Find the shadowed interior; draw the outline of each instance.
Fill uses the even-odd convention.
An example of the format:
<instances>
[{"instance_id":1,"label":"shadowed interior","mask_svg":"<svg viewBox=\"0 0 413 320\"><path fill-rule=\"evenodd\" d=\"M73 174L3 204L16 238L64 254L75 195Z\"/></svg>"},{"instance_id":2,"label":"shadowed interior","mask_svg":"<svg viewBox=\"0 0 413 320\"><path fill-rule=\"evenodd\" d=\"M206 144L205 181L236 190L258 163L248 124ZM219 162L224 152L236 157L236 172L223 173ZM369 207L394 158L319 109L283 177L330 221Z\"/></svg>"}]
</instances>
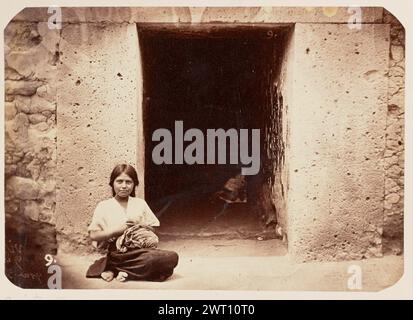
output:
<instances>
[{"instance_id":1,"label":"shadowed interior","mask_svg":"<svg viewBox=\"0 0 413 320\"><path fill-rule=\"evenodd\" d=\"M274 106L273 82L278 71L277 60L281 42L277 28L235 28L179 29L163 27L148 27L138 30L142 57L144 92L145 172L145 197L162 222L160 231L176 235L219 235L249 237L261 234L264 230L263 222L266 213L260 200L260 192L273 170L264 170L273 156L266 151L268 137L275 139L276 132L266 133L272 125L268 110ZM207 129L238 129L249 129L249 141L251 145L251 129L260 129L261 158L260 171L257 175L239 177L243 164L229 164L229 139L227 139L227 164L189 164L155 165L152 159L152 150L160 142L151 140L153 132L160 128L167 128L172 134L173 146L175 142L174 129L175 121L183 121L184 132L191 128L199 128L204 134L204 160L207 154L206 143ZM229 180L235 183L235 190L240 183L245 181L245 201L241 203L227 203L218 195L229 191L224 187ZM184 148L192 142L184 142Z\"/></svg>"}]
</instances>

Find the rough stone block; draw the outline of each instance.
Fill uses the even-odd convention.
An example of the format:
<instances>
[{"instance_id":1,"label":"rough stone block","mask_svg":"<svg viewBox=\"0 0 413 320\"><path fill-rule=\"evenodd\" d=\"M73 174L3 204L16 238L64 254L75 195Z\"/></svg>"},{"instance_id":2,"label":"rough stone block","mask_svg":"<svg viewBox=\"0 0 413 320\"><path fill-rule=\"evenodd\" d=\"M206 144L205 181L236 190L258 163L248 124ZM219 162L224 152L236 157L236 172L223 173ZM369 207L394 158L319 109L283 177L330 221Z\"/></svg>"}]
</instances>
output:
<instances>
[{"instance_id":1,"label":"rough stone block","mask_svg":"<svg viewBox=\"0 0 413 320\"><path fill-rule=\"evenodd\" d=\"M40 114L32 114L28 116L28 118L31 124L37 124L43 122L45 122L47 119L44 115Z\"/></svg>"},{"instance_id":2,"label":"rough stone block","mask_svg":"<svg viewBox=\"0 0 413 320\"><path fill-rule=\"evenodd\" d=\"M389 95L394 95L398 93L403 87L404 89L404 78L400 77L390 77L389 80Z\"/></svg>"},{"instance_id":3,"label":"rough stone block","mask_svg":"<svg viewBox=\"0 0 413 320\"><path fill-rule=\"evenodd\" d=\"M404 77L405 71L404 67L398 66L399 65L394 65L394 66L390 68L389 72L389 76L392 77Z\"/></svg>"},{"instance_id":4,"label":"rough stone block","mask_svg":"<svg viewBox=\"0 0 413 320\"><path fill-rule=\"evenodd\" d=\"M37 46L41 41L42 39L40 35L37 30L37 22L20 23L16 23L12 20L6 27L4 31L4 35L5 43L11 52L14 51L26 51L33 47Z\"/></svg>"},{"instance_id":5,"label":"rough stone block","mask_svg":"<svg viewBox=\"0 0 413 320\"><path fill-rule=\"evenodd\" d=\"M52 84L47 84L37 88L37 95L42 98L48 101L49 102L55 103L56 101L56 87Z\"/></svg>"},{"instance_id":6,"label":"rough stone block","mask_svg":"<svg viewBox=\"0 0 413 320\"><path fill-rule=\"evenodd\" d=\"M11 120L14 118L17 112L17 110L14 102L6 102L5 105L5 119L6 121Z\"/></svg>"},{"instance_id":7,"label":"rough stone block","mask_svg":"<svg viewBox=\"0 0 413 320\"><path fill-rule=\"evenodd\" d=\"M400 198L401 197L397 194L394 193L387 195L385 199L388 203L392 204L396 204L395 203L399 202Z\"/></svg>"},{"instance_id":8,"label":"rough stone block","mask_svg":"<svg viewBox=\"0 0 413 320\"><path fill-rule=\"evenodd\" d=\"M289 225L288 229L289 249L293 256L300 261L319 259L349 259L381 255L380 234L376 231L383 227L384 169L383 156L385 148L385 127L386 129L389 49L389 27L385 25L375 25L363 24L363 29L349 29L347 25L321 24L296 24L294 35L294 73L293 98L288 111L290 142L288 162L290 169L288 203ZM342 256L337 256L339 250Z\"/></svg>"},{"instance_id":9,"label":"rough stone block","mask_svg":"<svg viewBox=\"0 0 413 320\"><path fill-rule=\"evenodd\" d=\"M54 181L46 181L42 186L42 190L43 190L47 193L51 193L55 191L56 189L56 182Z\"/></svg>"},{"instance_id":10,"label":"rough stone block","mask_svg":"<svg viewBox=\"0 0 413 320\"><path fill-rule=\"evenodd\" d=\"M385 189L388 190L396 186L397 186L397 184L396 180L386 177L385 182Z\"/></svg>"},{"instance_id":11,"label":"rough stone block","mask_svg":"<svg viewBox=\"0 0 413 320\"><path fill-rule=\"evenodd\" d=\"M29 123L27 115L22 113L18 113L15 117L16 118L12 121L12 131L7 130L7 125L6 127L6 131L10 131L9 132L13 140L19 143L25 143L28 137L28 129Z\"/></svg>"},{"instance_id":12,"label":"rough stone block","mask_svg":"<svg viewBox=\"0 0 413 320\"><path fill-rule=\"evenodd\" d=\"M395 186L394 187L387 190L386 189L386 194L396 193L400 192L401 188L397 185Z\"/></svg>"},{"instance_id":13,"label":"rough stone block","mask_svg":"<svg viewBox=\"0 0 413 320\"><path fill-rule=\"evenodd\" d=\"M49 101L37 95L35 95L31 97L29 112L32 113L40 113L44 111L48 111L52 113L56 113L56 101L52 102Z\"/></svg>"},{"instance_id":14,"label":"rough stone block","mask_svg":"<svg viewBox=\"0 0 413 320\"><path fill-rule=\"evenodd\" d=\"M389 167L386 172L386 176L390 178L397 179L401 176L402 170L398 165L393 165Z\"/></svg>"},{"instance_id":15,"label":"rough stone block","mask_svg":"<svg viewBox=\"0 0 413 320\"><path fill-rule=\"evenodd\" d=\"M39 216L39 221L46 222L54 225L55 223L55 217L54 210L47 208L43 208L40 213Z\"/></svg>"},{"instance_id":16,"label":"rough stone block","mask_svg":"<svg viewBox=\"0 0 413 320\"><path fill-rule=\"evenodd\" d=\"M5 203L5 211L7 214L11 214L11 215L15 214L19 212L19 202L12 199L10 200L6 200Z\"/></svg>"},{"instance_id":17,"label":"rough stone block","mask_svg":"<svg viewBox=\"0 0 413 320\"><path fill-rule=\"evenodd\" d=\"M142 84L137 84L140 77L138 33L135 25L120 25L68 24L63 27L60 49L63 53L61 58L63 63L58 75L57 100L59 104L57 111L57 128L59 136L57 147L59 162L57 169L57 185L59 189L56 200L58 213L56 224L58 229L64 227L66 233L76 232L85 233L87 224L80 224L79 221L89 221L97 202L111 195L108 185L109 174L116 163L126 162L136 166L139 128L138 112L140 105L139 94ZM92 189L89 180L93 180L95 184ZM117 74L122 74L122 80ZM138 167L142 177L142 170Z\"/></svg>"},{"instance_id":18,"label":"rough stone block","mask_svg":"<svg viewBox=\"0 0 413 320\"><path fill-rule=\"evenodd\" d=\"M25 217L34 221L38 221L40 212L39 205L34 201L28 201L25 203L24 212Z\"/></svg>"},{"instance_id":19,"label":"rough stone block","mask_svg":"<svg viewBox=\"0 0 413 320\"><path fill-rule=\"evenodd\" d=\"M392 166L393 165L398 164L398 156L394 155L396 156L389 157L391 158L386 158L385 161L385 167L388 168Z\"/></svg>"},{"instance_id":20,"label":"rough stone block","mask_svg":"<svg viewBox=\"0 0 413 320\"><path fill-rule=\"evenodd\" d=\"M402 61L404 58L404 48L405 47L401 46L392 45L390 49L391 53L391 58L397 62Z\"/></svg>"},{"instance_id":21,"label":"rough stone block","mask_svg":"<svg viewBox=\"0 0 413 320\"><path fill-rule=\"evenodd\" d=\"M27 44L27 50L21 50L11 51L5 56L7 65L18 73L26 78L43 80L49 82L53 80L57 69L57 63L59 59L58 45L60 38L60 34L59 30L49 30L46 23L40 23L34 27L31 31L35 38L39 38L39 42L32 43L32 47Z\"/></svg>"},{"instance_id":22,"label":"rough stone block","mask_svg":"<svg viewBox=\"0 0 413 320\"><path fill-rule=\"evenodd\" d=\"M49 130L49 126L48 123L44 122L39 122L41 123L37 123L32 126L32 128L33 128L39 131L44 132L48 130Z\"/></svg>"},{"instance_id":23,"label":"rough stone block","mask_svg":"<svg viewBox=\"0 0 413 320\"><path fill-rule=\"evenodd\" d=\"M13 102L15 98L15 97L14 95L10 95L6 94L5 97L5 101L8 102Z\"/></svg>"},{"instance_id":24,"label":"rough stone block","mask_svg":"<svg viewBox=\"0 0 413 320\"><path fill-rule=\"evenodd\" d=\"M30 109L31 100L30 97L20 96L16 96L14 102L15 102L15 106L18 112L27 113L25 114L29 113Z\"/></svg>"},{"instance_id":25,"label":"rough stone block","mask_svg":"<svg viewBox=\"0 0 413 320\"><path fill-rule=\"evenodd\" d=\"M35 159L33 159L26 167L27 169L30 173L32 178L37 181L39 178L41 168L41 164L37 158ZM41 193L40 195L39 193L39 197L42 197Z\"/></svg>"},{"instance_id":26,"label":"rough stone block","mask_svg":"<svg viewBox=\"0 0 413 320\"><path fill-rule=\"evenodd\" d=\"M5 80L6 90L6 94L11 95L16 95L31 96L35 94L38 87L40 87L44 83L36 80L28 81Z\"/></svg>"},{"instance_id":27,"label":"rough stone block","mask_svg":"<svg viewBox=\"0 0 413 320\"><path fill-rule=\"evenodd\" d=\"M13 69L6 66L5 71L5 80L22 80L24 77L17 72ZM6 56L7 56L6 52L5 55Z\"/></svg>"},{"instance_id":28,"label":"rough stone block","mask_svg":"<svg viewBox=\"0 0 413 320\"><path fill-rule=\"evenodd\" d=\"M15 175L17 168L17 167L18 166L9 164L5 166L5 175L6 179L11 176Z\"/></svg>"},{"instance_id":29,"label":"rough stone block","mask_svg":"<svg viewBox=\"0 0 413 320\"><path fill-rule=\"evenodd\" d=\"M38 199L38 197L40 190L38 183L31 179L21 177L13 176L6 181L6 185L10 186L12 188L14 196L19 199L24 200L33 200Z\"/></svg>"}]
</instances>

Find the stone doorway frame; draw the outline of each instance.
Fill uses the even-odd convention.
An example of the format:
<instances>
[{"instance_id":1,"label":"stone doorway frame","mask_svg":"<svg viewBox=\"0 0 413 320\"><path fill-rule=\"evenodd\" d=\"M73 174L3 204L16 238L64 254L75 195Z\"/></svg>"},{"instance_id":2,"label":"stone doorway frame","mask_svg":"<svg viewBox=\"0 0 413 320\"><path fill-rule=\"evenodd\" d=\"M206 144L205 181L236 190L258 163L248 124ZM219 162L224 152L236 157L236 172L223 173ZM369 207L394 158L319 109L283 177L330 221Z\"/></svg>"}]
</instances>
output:
<instances>
[{"instance_id":1,"label":"stone doorway frame","mask_svg":"<svg viewBox=\"0 0 413 320\"><path fill-rule=\"evenodd\" d=\"M290 46L291 39L294 29L294 24L288 23L257 23L253 24L243 23L235 23L231 24L210 22L206 23L190 24L175 24L174 23L137 23L137 31L138 39L140 32L150 32L155 34L165 32L178 38L183 37L212 38L225 38L251 31L260 32L267 35L261 37L268 41L274 41L274 46L280 46L280 49L274 49L273 64L273 83L269 84L270 87L275 87L274 93L276 99L280 98L282 105L283 94L291 90L291 81L285 82L281 79L280 72L286 72L287 67L280 64L287 64L286 51L288 46ZM281 237L286 241L285 233L287 228L286 224L287 218L285 193L286 187L286 174L282 166L285 158L284 147L286 144L286 120L281 120L277 127L271 129L281 131L278 137L263 137L265 130L261 130L261 139L275 139L279 138L283 142L274 144L267 141L265 147L269 149L266 151L261 150L261 153L282 153L282 155L277 155L278 166L271 168L276 170L271 177L270 185L262 186L259 196L263 203L260 210L264 215L256 219L261 219L265 225L272 225L273 231L273 236ZM142 176L146 176L145 169L145 154L146 150L144 133L139 130L138 139L138 148L141 152L138 158L138 168L144 172ZM138 105L138 122L141 118L139 126L144 127L144 107L143 86L144 78L138 80L141 87L139 91L139 101L143 105ZM281 117L286 115L286 111L281 109L274 112ZM273 105L267 108L278 108L278 100ZM140 64L139 69L142 73L142 64L144 62L140 57ZM140 192L143 196L145 193L145 186L143 185ZM271 197L264 194L266 192L274 194ZM138 41L140 45L140 53L142 44ZM269 87L268 92L273 89Z\"/></svg>"}]
</instances>

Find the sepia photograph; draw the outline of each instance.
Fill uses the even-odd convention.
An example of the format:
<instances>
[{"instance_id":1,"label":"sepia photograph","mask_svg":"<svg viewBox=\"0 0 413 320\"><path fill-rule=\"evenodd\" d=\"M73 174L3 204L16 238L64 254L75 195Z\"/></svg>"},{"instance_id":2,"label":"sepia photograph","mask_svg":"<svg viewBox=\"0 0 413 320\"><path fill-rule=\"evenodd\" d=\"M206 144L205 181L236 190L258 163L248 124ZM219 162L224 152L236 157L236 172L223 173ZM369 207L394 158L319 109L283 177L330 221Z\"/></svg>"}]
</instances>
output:
<instances>
[{"instance_id":1,"label":"sepia photograph","mask_svg":"<svg viewBox=\"0 0 413 320\"><path fill-rule=\"evenodd\" d=\"M12 284L23 289L108 289L284 291L378 292L397 284L404 272L405 29L397 17L384 7L283 7L279 6L243 7L66 7L27 7L16 13L4 28L4 159L5 275Z\"/></svg>"}]
</instances>

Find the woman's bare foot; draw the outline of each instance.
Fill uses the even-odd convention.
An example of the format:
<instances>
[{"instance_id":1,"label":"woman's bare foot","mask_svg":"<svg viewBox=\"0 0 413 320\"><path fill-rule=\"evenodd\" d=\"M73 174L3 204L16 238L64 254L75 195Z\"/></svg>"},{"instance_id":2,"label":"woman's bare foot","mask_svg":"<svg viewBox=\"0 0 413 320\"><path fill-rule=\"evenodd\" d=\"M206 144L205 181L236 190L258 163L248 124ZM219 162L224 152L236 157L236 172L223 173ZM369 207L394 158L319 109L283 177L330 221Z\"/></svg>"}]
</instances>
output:
<instances>
[{"instance_id":1,"label":"woman's bare foot","mask_svg":"<svg viewBox=\"0 0 413 320\"><path fill-rule=\"evenodd\" d=\"M113 280L114 276L114 272L112 271L105 271L101 273L101 276L105 281L109 282Z\"/></svg>"},{"instance_id":2,"label":"woman's bare foot","mask_svg":"<svg viewBox=\"0 0 413 320\"><path fill-rule=\"evenodd\" d=\"M120 271L117 276L116 279L117 280L121 282L127 281L126 280L128 276L129 275L125 272Z\"/></svg>"}]
</instances>

